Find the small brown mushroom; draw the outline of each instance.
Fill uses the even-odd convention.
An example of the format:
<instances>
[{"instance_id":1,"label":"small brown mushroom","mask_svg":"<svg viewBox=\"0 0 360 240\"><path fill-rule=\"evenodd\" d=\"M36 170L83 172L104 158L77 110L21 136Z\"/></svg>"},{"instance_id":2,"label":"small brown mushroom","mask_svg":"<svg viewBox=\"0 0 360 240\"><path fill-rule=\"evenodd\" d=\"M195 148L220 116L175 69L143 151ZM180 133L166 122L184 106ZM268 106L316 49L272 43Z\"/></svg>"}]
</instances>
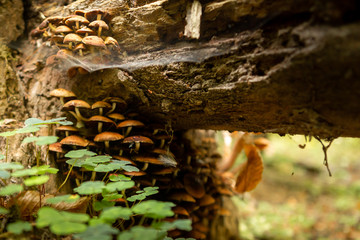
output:
<instances>
[{"instance_id":1,"label":"small brown mushroom","mask_svg":"<svg viewBox=\"0 0 360 240\"><path fill-rule=\"evenodd\" d=\"M65 25L61 25L57 27L54 32L56 33L54 34L62 34L64 36L69 33L73 32L73 30L69 27Z\"/></svg>"},{"instance_id":2,"label":"small brown mushroom","mask_svg":"<svg viewBox=\"0 0 360 240\"><path fill-rule=\"evenodd\" d=\"M125 120L125 116L119 113L109 113L111 114L107 114L107 118L108 117L114 120L115 122Z\"/></svg>"},{"instance_id":3,"label":"small brown mushroom","mask_svg":"<svg viewBox=\"0 0 360 240\"><path fill-rule=\"evenodd\" d=\"M78 52L81 57L84 56L83 52L86 48L84 44L82 43L80 43L76 45L74 49L75 52Z\"/></svg>"},{"instance_id":4,"label":"small brown mushroom","mask_svg":"<svg viewBox=\"0 0 360 240\"><path fill-rule=\"evenodd\" d=\"M94 28L98 30L98 37L102 37L101 36L102 29L108 30L109 29L108 25L103 21L101 20L97 20L92 22L89 24L89 28L90 27Z\"/></svg>"},{"instance_id":5,"label":"small brown mushroom","mask_svg":"<svg viewBox=\"0 0 360 240\"><path fill-rule=\"evenodd\" d=\"M80 28L80 24L84 25L88 25L89 23L89 21L84 17L77 15L72 16L74 17L68 18L65 22L65 24L71 27L74 27L75 29L76 30Z\"/></svg>"},{"instance_id":6,"label":"small brown mushroom","mask_svg":"<svg viewBox=\"0 0 360 240\"><path fill-rule=\"evenodd\" d=\"M62 88L57 88L59 89L55 89L50 92L50 96L57 97L59 97L62 104L63 104L64 106L65 102L64 100L68 100L76 98L76 96L73 92Z\"/></svg>"},{"instance_id":7,"label":"small brown mushroom","mask_svg":"<svg viewBox=\"0 0 360 240\"><path fill-rule=\"evenodd\" d=\"M78 35L74 33L69 33L71 34L67 34L64 38L63 43L69 44L68 45L69 49L72 50L74 45L76 45L76 44L81 42L82 40L81 36Z\"/></svg>"},{"instance_id":8,"label":"small brown mushroom","mask_svg":"<svg viewBox=\"0 0 360 240\"><path fill-rule=\"evenodd\" d=\"M65 125L61 126L60 126L55 129L56 132L65 132L65 137L67 137L71 134L69 134L70 132L74 133L75 132L79 132L79 131L76 127Z\"/></svg>"},{"instance_id":9,"label":"small brown mushroom","mask_svg":"<svg viewBox=\"0 0 360 240\"><path fill-rule=\"evenodd\" d=\"M137 128L143 127L145 126L142 122L135 120L126 120L122 122L117 125L117 128L120 129L125 129L126 127L126 130L124 134L125 137L128 136L132 129L136 127Z\"/></svg>"},{"instance_id":10,"label":"small brown mushroom","mask_svg":"<svg viewBox=\"0 0 360 240\"><path fill-rule=\"evenodd\" d=\"M103 110L106 109L111 109L112 106L108 103L103 101L98 101L94 103L91 107L93 109L98 109L99 111L99 115L103 115Z\"/></svg>"},{"instance_id":11,"label":"small brown mushroom","mask_svg":"<svg viewBox=\"0 0 360 240\"><path fill-rule=\"evenodd\" d=\"M168 199L170 200L179 201L190 202L195 203L196 201L191 195L183 191L178 191L174 193L173 193L169 195L168 194Z\"/></svg>"},{"instance_id":12,"label":"small brown mushroom","mask_svg":"<svg viewBox=\"0 0 360 240\"><path fill-rule=\"evenodd\" d=\"M71 135L61 140L60 143L63 145L67 145L75 147L77 146L80 147L87 147L89 143L89 141L79 136L73 135Z\"/></svg>"},{"instance_id":13,"label":"small brown mushroom","mask_svg":"<svg viewBox=\"0 0 360 240\"><path fill-rule=\"evenodd\" d=\"M148 167L149 162L150 164L159 165L163 165L163 163L156 158L140 156L138 156L134 157L134 159L135 161L144 163L144 165L142 169L140 170L145 171Z\"/></svg>"},{"instance_id":14,"label":"small brown mushroom","mask_svg":"<svg viewBox=\"0 0 360 240\"><path fill-rule=\"evenodd\" d=\"M132 149L136 152L138 152L140 148L140 146L151 146L154 144L152 140L149 138L142 136L129 136L131 137L126 137L123 141L123 145L125 145Z\"/></svg>"},{"instance_id":15,"label":"small brown mushroom","mask_svg":"<svg viewBox=\"0 0 360 240\"><path fill-rule=\"evenodd\" d=\"M112 104L112 109L107 113L109 114L115 111L116 109L121 112L122 111L123 111L127 108L127 104L123 99L116 97L108 97L103 100L103 101L108 102L111 104Z\"/></svg>"},{"instance_id":16,"label":"small brown mushroom","mask_svg":"<svg viewBox=\"0 0 360 240\"><path fill-rule=\"evenodd\" d=\"M94 47L102 48L106 48L106 46L102 38L101 38L97 36L87 36L83 38L82 41L85 45L89 46L90 48L91 53L95 53L95 51Z\"/></svg>"},{"instance_id":17,"label":"small brown mushroom","mask_svg":"<svg viewBox=\"0 0 360 240\"><path fill-rule=\"evenodd\" d=\"M100 115L97 115L93 116L88 119L88 124L95 123L97 124L97 129L99 133L101 133L104 125L105 127L106 125L107 130L112 127L114 127L115 129L116 124L115 122L108 118Z\"/></svg>"},{"instance_id":18,"label":"small brown mushroom","mask_svg":"<svg viewBox=\"0 0 360 240\"><path fill-rule=\"evenodd\" d=\"M85 16L89 21L100 20L103 18L104 21L109 21L111 17L110 18L110 14L106 11L99 9L93 9L95 10L91 10L85 13Z\"/></svg>"},{"instance_id":19,"label":"small brown mushroom","mask_svg":"<svg viewBox=\"0 0 360 240\"><path fill-rule=\"evenodd\" d=\"M83 27L79 29L76 31L76 34L84 34L85 36L85 37L89 35L94 35L95 33L93 30L87 27Z\"/></svg>"},{"instance_id":20,"label":"small brown mushroom","mask_svg":"<svg viewBox=\"0 0 360 240\"><path fill-rule=\"evenodd\" d=\"M184 177L184 182L185 190L192 196L196 198L202 198L205 194L205 188L201 180L197 175L189 173L187 173Z\"/></svg>"},{"instance_id":21,"label":"small brown mushroom","mask_svg":"<svg viewBox=\"0 0 360 240\"><path fill-rule=\"evenodd\" d=\"M81 114L79 109L82 108L89 109L91 108L89 104L86 102L82 100L72 100L64 104L63 109L63 110L68 111L76 118L78 122L76 127L80 128L84 125L82 121L88 121L88 119L83 117ZM75 113L72 111L75 110Z\"/></svg>"},{"instance_id":22,"label":"small brown mushroom","mask_svg":"<svg viewBox=\"0 0 360 240\"><path fill-rule=\"evenodd\" d=\"M106 151L108 152L109 150L110 145L110 141L118 141L123 139L124 138L121 134L113 132L103 132L101 133L96 135L94 139L95 142L104 142Z\"/></svg>"}]
</instances>

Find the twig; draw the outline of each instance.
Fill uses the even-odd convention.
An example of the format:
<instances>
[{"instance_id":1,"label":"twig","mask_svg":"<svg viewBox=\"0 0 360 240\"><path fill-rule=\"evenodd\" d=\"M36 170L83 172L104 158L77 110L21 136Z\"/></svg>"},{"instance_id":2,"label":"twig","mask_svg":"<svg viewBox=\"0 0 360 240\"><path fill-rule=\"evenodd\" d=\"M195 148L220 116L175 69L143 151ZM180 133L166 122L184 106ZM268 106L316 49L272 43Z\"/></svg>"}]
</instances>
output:
<instances>
[{"instance_id":1,"label":"twig","mask_svg":"<svg viewBox=\"0 0 360 240\"><path fill-rule=\"evenodd\" d=\"M328 173L331 178L332 175L329 167L328 160L327 151L331 145L334 139L332 139L330 140L328 145L326 147L320 138L316 136L314 138L320 142L322 146L322 149L324 153L324 160L323 164L326 166Z\"/></svg>"}]
</instances>

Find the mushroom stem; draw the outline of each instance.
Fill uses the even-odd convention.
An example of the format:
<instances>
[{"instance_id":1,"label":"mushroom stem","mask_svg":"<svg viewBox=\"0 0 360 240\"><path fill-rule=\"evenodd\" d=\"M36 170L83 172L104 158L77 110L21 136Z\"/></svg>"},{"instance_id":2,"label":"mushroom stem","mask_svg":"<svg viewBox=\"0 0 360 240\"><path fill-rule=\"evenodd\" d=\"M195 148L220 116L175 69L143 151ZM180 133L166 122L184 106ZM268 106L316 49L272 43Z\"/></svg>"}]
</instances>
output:
<instances>
[{"instance_id":1,"label":"mushroom stem","mask_svg":"<svg viewBox=\"0 0 360 240\"><path fill-rule=\"evenodd\" d=\"M122 156L123 151L122 148L119 152L119 156Z\"/></svg>"},{"instance_id":2,"label":"mushroom stem","mask_svg":"<svg viewBox=\"0 0 360 240\"><path fill-rule=\"evenodd\" d=\"M173 174L173 177L177 177L179 170L180 169L176 169Z\"/></svg>"},{"instance_id":3,"label":"mushroom stem","mask_svg":"<svg viewBox=\"0 0 360 240\"><path fill-rule=\"evenodd\" d=\"M128 126L130 127L127 127L126 131L124 135L126 136L124 137L128 136L132 129L132 126Z\"/></svg>"},{"instance_id":4,"label":"mushroom stem","mask_svg":"<svg viewBox=\"0 0 360 240\"><path fill-rule=\"evenodd\" d=\"M62 105L66 104L64 102L64 97L60 97L60 101Z\"/></svg>"},{"instance_id":5,"label":"mushroom stem","mask_svg":"<svg viewBox=\"0 0 360 240\"><path fill-rule=\"evenodd\" d=\"M101 37L102 26L101 28L101 25L98 29L98 37Z\"/></svg>"},{"instance_id":6,"label":"mushroom stem","mask_svg":"<svg viewBox=\"0 0 360 240\"><path fill-rule=\"evenodd\" d=\"M155 186L156 182L156 179L154 177L152 180L152 186Z\"/></svg>"},{"instance_id":7,"label":"mushroom stem","mask_svg":"<svg viewBox=\"0 0 360 240\"><path fill-rule=\"evenodd\" d=\"M163 149L162 148L164 147L165 143L165 139L161 139L161 142L159 148Z\"/></svg>"},{"instance_id":8,"label":"mushroom stem","mask_svg":"<svg viewBox=\"0 0 360 240\"><path fill-rule=\"evenodd\" d=\"M98 122L98 132L101 133L102 132L102 128L103 124L102 122Z\"/></svg>"},{"instance_id":9,"label":"mushroom stem","mask_svg":"<svg viewBox=\"0 0 360 240\"><path fill-rule=\"evenodd\" d=\"M80 29L79 28L79 21L76 21L76 30Z\"/></svg>"},{"instance_id":10,"label":"mushroom stem","mask_svg":"<svg viewBox=\"0 0 360 240\"><path fill-rule=\"evenodd\" d=\"M190 165L191 161L191 156L189 154L187 157L187 165Z\"/></svg>"},{"instance_id":11,"label":"mushroom stem","mask_svg":"<svg viewBox=\"0 0 360 240\"><path fill-rule=\"evenodd\" d=\"M83 128L85 126L83 122L78 116L75 112L71 111L68 112L73 115L76 119L77 120L76 127L79 128Z\"/></svg>"},{"instance_id":12,"label":"mushroom stem","mask_svg":"<svg viewBox=\"0 0 360 240\"><path fill-rule=\"evenodd\" d=\"M101 20L101 14L97 14L97 20Z\"/></svg>"},{"instance_id":13,"label":"mushroom stem","mask_svg":"<svg viewBox=\"0 0 360 240\"><path fill-rule=\"evenodd\" d=\"M137 152L139 151L140 147L140 142L138 141L135 142L135 147L134 151Z\"/></svg>"},{"instance_id":14,"label":"mushroom stem","mask_svg":"<svg viewBox=\"0 0 360 240\"><path fill-rule=\"evenodd\" d=\"M110 144L110 141L105 141L105 149L107 152L110 146L109 142Z\"/></svg>"},{"instance_id":15,"label":"mushroom stem","mask_svg":"<svg viewBox=\"0 0 360 240\"><path fill-rule=\"evenodd\" d=\"M116 108L116 104L114 101L112 104L112 107L110 111L106 113L108 114L113 112Z\"/></svg>"},{"instance_id":16,"label":"mushroom stem","mask_svg":"<svg viewBox=\"0 0 360 240\"><path fill-rule=\"evenodd\" d=\"M103 115L103 108L99 108L99 115Z\"/></svg>"},{"instance_id":17,"label":"mushroom stem","mask_svg":"<svg viewBox=\"0 0 360 240\"><path fill-rule=\"evenodd\" d=\"M144 171L147 169L149 164L147 163L146 162L141 170Z\"/></svg>"},{"instance_id":18,"label":"mushroom stem","mask_svg":"<svg viewBox=\"0 0 360 240\"><path fill-rule=\"evenodd\" d=\"M81 119L83 121L88 121L89 119L88 118L84 118L81 114L79 108L75 107L76 116L77 114L80 120Z\"/></svg>"}]
</instances>

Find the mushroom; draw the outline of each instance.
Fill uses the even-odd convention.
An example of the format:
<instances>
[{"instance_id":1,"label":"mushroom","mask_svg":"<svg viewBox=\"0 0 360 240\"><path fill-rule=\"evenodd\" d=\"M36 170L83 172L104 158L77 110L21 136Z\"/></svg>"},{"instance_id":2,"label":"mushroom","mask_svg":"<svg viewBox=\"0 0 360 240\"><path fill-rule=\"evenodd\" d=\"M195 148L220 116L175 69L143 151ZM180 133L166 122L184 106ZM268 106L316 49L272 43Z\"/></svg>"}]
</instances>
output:
<instances>
[{"instance_id":1,"label":"mushroom","mask_svg":"<svg viewBox=\"0 0 360 240\"><path fill-rule=\"evenodd\" d=\"M108 128L107 129L113 126L114 128L116 125L116 123L110 119L106 117L100 115L96 115L89 118L88 121L89 124L93 123L97 123L97 129L100 134L104 125Z\"/></svg>"},{"instance_id":2,"label":"mushroom","mask_svg":"<svg viewBox=\"0 0 360 240\"><path fill-rule=\"evenodd\" d=\"M91 53L95 53L94 47L105 48L106 48L106 46L102 38L101 38L97 36L87 36L83 38L82 41L85 45L89 46L90 48Z\"/></svg>"},{"instance_id":3,"label":"mushroom","mask_svg":"<svg viewBox=\"0 0 360 240\"><path fill-rule=\"evenodd\" d=\"M84 16L90 21L99 20L101 20L103 16L103 19L105 21L111 20L110 19L111 17L109 13L106 11L99 9L93 9L95 10L91 10L87 12L86 12Z\"/></svg>"},{"instance_id":4,"label":"mushroom","mask_svg":"<svg viewBox=\"0 0 360 240\"><path fill-rule=\"evenodd\" d=\"M178 191L174 193L173 193L169 195L168 194L168 199L170 200L179 201L190 202L195 203L196 201L191 195L183 191Z\"/></svg>"},{"instance_id":5,"label":"mushroom","mask_svg":"<svg viewBox=\"0 0 360 240\"><path fill-rule=\"evenodd\" d=\"M119 113L109 113L111 114L107 114L107 118L108 117L114 120L115 122L125 120L125 116Z\"/></svg>"},{"instance_id":6,"label":"mushroom","mask_svg":"<svg viewBox=\"0 0 360 240\"><path fill-rule=\"evenodd\" d=\"M83 50L87 49L86 48L84 44L82 43L80 43L76 45L74 49L75 52L79 52L79 54L82 58L83 54Z\"/></svg>"},{"instance_id":7,"label":"mushroom","mask_svg":"<svg viewBox=\"0 0 360 240\"><path fill-rule=\"evenodd\" d=\"M85 17L85 15L86 11L82 10L77 10L73 13L76 15L80 15L79 16Z\"/></svg>"},{"instance_id":8,"label":"mushroom","mask_svg":"<svg viewBox=\"0 0 360 240\"><path fill-rule=\"evenodd\" d=\"M60 126L55 129L56 132L65 132L65 137L68 137L70 132L76 133L74 132L78 132L80 131L76 128L72 126L64 125L62 126Z\"/></svg>"},{"instance_id":9,"label":"mushroom","mask_svg":"<svg viewBox=\"0 0 360 240\"><path fill-rule=\"evenodd\" d=\"M98 37L102 37L101 36L102 29L108 30L109 29L108 25L103 21L101 20L97 20L92 22L89 24L89 28L90 27L94 28L98 30Z\"/></svg>"},{"instance_id":10,"label":"mushroom","mask_svg":"<svg viewBox=\"0 0 360 240\"><path fill-rule=\"evenodd\" d=\"M119 111L123 111L127 108L127 104L123 99L116 97L108 97L103 100L103 101L108 102L112 104L112 109L107 113L109 114L115 111L116 108Z\"/></svg>"},{"instance_id":11,"label":"mushroom","mask_svg":"<svg viewBox=\"0 0 360 240\"><path fill-rule=\"evenodd\" d=\"M177 218L178 215L185 216L185 217L189 217L190 215L188 211L184 208L180 206L176 206L172 208L172 210L174 213L175 214L175 218Z\"/></svg>"},{"instance_id":12,"label":"mushroom","mask_svg":"<svg viewBox=\"0 0 360 240\"><path fill-rule=\"evenodd\" d=\"M79 109L82 108L89 109L91 108L89 104L86 102L82 100L72 100L64 104L63 109L63 110L68 111L76 118L78 122L76 127L80 128L84 126L85 125L81 122L84 121L88 121L88 119L83 117L81 114ZM75 110L75 113L72 111Z\"/></svg>"},{"instance_id":13,"label":"mushroom","mask_svg":"<svg viewBox=\"0 0 360 240\"><path fill-rule=\"evenodd\" d=\"M127 176L133 177L136 176L142 176L146 175L146 172L140 171L134 172L136 171L130 172L124 171L121 173Z\"/></svg>"},{"instance_id":14,"label":"mushroom","mask_svg":"<svg viewBox=\"0 0 360 240\"><path fill-rule=\"evenodd\" d=\"M166 140L167 141L171 141L172 139L172 137L166 134L162 134L158 135L154 135L153 138L157 140L160 140L160 144L159 146L160 150L162 148L164 148Z\"/></svg>"},{"instance_id":15,"label":"mushroom","mask_svg":"<svg viewBox=\"0 0 360 240\"><path fill-rule=\"evenodd\" d=\"M209 194L205 194L200 200L199 198L199 205L200 207L207 206L211 205L215 203L215 199L210 195Z\"/></svg>"},{"instance_id":16,"label":"mushroom","mask_svg":"<svg viewBox=\"0 0 360 240\"><path fill-rule=\"evenodd\" d=\"M51 37L50 40L50 44L53 45L55 44L56 46L61 47L67 47L67 45L65 44L63 44L64 36L60 35L55 35Z\"/></svg>"},{"instance_id":17,"label":"mushroom","mask_svg":"<svg viewBox=\"0 0 360 240\"><path fill-rule=\"evenodd\" d=\"M109 150L110 145L110 141L118 141L123 139L124 138L121 134L113 132L103 132L101 133L96 135L94 139L95 142L104 142L106 151L108 152Z\"/></svg>"},{"instance_id":18,"label":"mushroom","mask_svg":"<svg viewBox=\"0 0 360 240\"><path fill-rule=\"evenodd\" d=\"M134 127L138 128L146 126L141 122L136 120L126 120L122 122L117 125L118 130L119 128L122 129L126 128L126 130L124 134L125 137L128 136L131 131Z\"/></svg>"},{"instance_id":19,"label":"mushroom","mask_svg":"<svg viewBox=\"0 0 360 240\"><path fill-rule=\"evenodd\" d=\"M76 98L76 96L73 92L62 88L57 88L59 89L55 89L50 92L50 96L57 97L59 97L62 104L63 106L65 103L66 98L67 100L71 99Z\"/></svg>"},{"instance_id":20,"label":"mushroom","mask_svg":"<svg viewBox=\"0 0 360 240\"><path fill-rule=\"evenodd\" d=\"M75 44L82 42L83 39L78 35L74 33L69 33L71 34L67 34L64 38L63 43L69 44L68 45L68 47L71 51L73 48L73 44L77 45Z\"/></svg>"},{"instance_id":21,"label":"mushroom","mask_svg":"<svg viewBox=\"0 0 360 240\"><path fill-rule=\"evenodd\" d=\"M138 152L140 148L140 146L151 146L154 144L152 140L150 138L142 136L129 136L131 137L127 137L124 139L122 144L125 145L126 145L130 148L131 148L136 152ZM133 147L134 145L134 149Z\"/></svg>"},{"instance_id":22,"label":"mushroom","mask_svg":"<svg viewBox=\"0 0 360 240\"><path fill-rule=\"evenodd\" d=\"M76 30L80 28L80 24L84 25L88 25L89 23L89 21L84 17L78 15L74 15L73 17L68 18L65 22L65 24L71 27L74 27L75 29Z\"/></svg>"},{"instance_id":23,"label":"mushroom","mask_svg":"<svg viewBox=\"0 0 360 240\"><path fill-rule=\"evenodd\" d=\"M65 25L61 25L57 27L54 32L56 33L54 34L62 34L60 35L64 36L69 33L73 32L73 30L69 27Z\"/></svg>"},{"instance_id":24,"label":"mushroom","mask_svg":"<svg viewBox=\"0 0 360 240\"><path fill-rule=\"evenodd\" d=\"M62 148L62 144L59 142L55 142L57 143L53 143L49 145L49 151L56 152L56 158L58 159L60 158L60 154L63 154L67 152Z\"/></svg>"},{"instance_id":25,"label":"mushroom","mask_svg":"<svg viewBox=\"0 0 360 240\"><path fill-rule=\"evenodd\" d=\"M102 101L98 101L94 103L91 107L93 109L99 109L99 115L103 115L103 110L106 109L111 109L111 105L109 103Z\"/></svg>"},{"instance_id":26,"label":"mushroom","mask_svg":"<svg viewBox=\"0 0 360 240\"><path fill-rule=\"evenodd\" d=\"M117 41L112 37L109 36L105 38L104 42L107 47L111 50L116 50L114 51L119 52L120 48L120 47Z\"/></svg>"},{"instance_id":27,"label":"mushroom","mask_svg":"<svg viewBox=\"0 0 360 240\"><path fill-rule=\"evenodd\" d=\"M71 146L75 149L77 146L80 147L87 147L89 143L89 141L79 136L73 135L69 135L71 136L66 137L59 142L63 145L67 145Z\"/></svg>"},{"instance_id":28,"label":"mushroom","mask_svg":"<svg viewBox=\"0 0 360 240\"><path fill-rule=\"evenodd\" d=\"M150 164L159 165L163 165L163 163L156 158L151 157L138 156L134 157L134 159L135 161L144 163L144 165L142 169L140 170L144 171L148 168L149 162Z\"/></svg>"},{"instance_id":29,"label":"mushroom","mask_svg":"<svg viewBox=\"0 0 360 240\"><path fill-rule=\"evenodd\" d=\"M184 177L184 186L186 191L192 196L196 198L202 198L205 194L205 188L201 180L197 175L189 173L186 173Z\"/></svg>"},{"instance_id":30,"label":"mushroom","mask_svg":"<svg viewBox=\"0 0 360 240\"><path fill-rule=\"evenodd\" d=\"M85 37L89 35L92 35L96 33L91 29L85 26L81 28L76 31L76 34L85 34Z\"/></svg>"}]
</instances>

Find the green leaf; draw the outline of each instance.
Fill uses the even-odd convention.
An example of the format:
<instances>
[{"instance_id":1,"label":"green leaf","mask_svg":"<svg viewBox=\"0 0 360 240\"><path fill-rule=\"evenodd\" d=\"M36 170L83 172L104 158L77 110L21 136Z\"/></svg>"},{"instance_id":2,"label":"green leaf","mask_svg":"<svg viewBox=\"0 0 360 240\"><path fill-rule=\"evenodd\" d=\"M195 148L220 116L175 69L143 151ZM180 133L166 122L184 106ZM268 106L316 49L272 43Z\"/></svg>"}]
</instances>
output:
<instances>
[{"instance_id":1,"label":"green leaf","mask_svg":"<svg viewBox=\"0 0 360 240\"><path fill-rule=\"evenodd\" d=\"M81 149L79 150L75 150L69 151L66 155L65 153L65 157L70 158L81 158L85 156L93 156L97 155L97 154L91 151L85 149Z\"/></svg>"},{"instance_id":2,"label":"green leaf","mask_svg":"<svg viewBox=\"0 0 360 240\"><path fill-rule=\"evenodd\" d=\"M100 211L107 208L111 207L115 205L115 202L111 202L106 200L100 200L102 201L98 201L94 202L93 206L95 211Z\"/></svg>"},{"instance_id":3,"label":"green leaf","mask_svg":"<svg viewBox=\"0 0 360 240\"><path fill-rule=\"evenodd\" d=\"M85 164L94 164L110 162L112 157L111 156L103 155L97 155L99 156L95 156L87 158L86 157Z\"/></svg>"},{"instance_id":4,"label":"green leaf","mask_svg":"<svg viewBox=\"0 0 360 240\"><path fill-rule=\"evenodd\" d=\"M0 136L5 137L7 137L12 136L16 134L16 130L12 130L14 131L1 132L0 135Z\"/></svg>"},{"instance_id":5,"label":"green leaf","mask_svg":"<svg viewBox=\"0 0 360 240\"><path fill-rule=\"evenodd\" d=\"M24 121L25 126L38 125L58 124L65 125L73 125L73 123L69 121L66 121L66 117L59 117L61 118L56 118L48 120L43 120L36 118L30 118Z\"/></svg>"},{"instance_id":6,"label":"green leaf","mask_svg":"<svg viewBox=\"0 0 360 240\"><path fill-rule=\"evenodd\" d=\"M22 190L23 192L23 186L18 184L10 184L0 189L0 196L5 196L10 195L21 192Z\"/></svg>"},{"instance_id":7,"label":"green leaf","mask_svg":"<svg viewBox=\"0 0 360 240\"><path fill-rule=\"evenodd\" d=\"M105 240L111 240L114 238L111 236L119 233L119 230L114 228L107 224L99 224L97 225L89 226L84 232L77 234L74 235L75 240L76 239L89 240L100 240L98 239Z\"/></svg>"},{"instance_id":8,"label":"green leaf","mask_svg":"<svg viewBox=\"0 0 360 240\"><path fill-rule=\"evenodd\" d=\"M141 215L145 215L145 217L157 219L161 219L167 217L173 216L174 214L171 209L171 207L175 206L175 204L171 202L162 202L154 200L147 200L149 201L144 201L138 204L132 208L133 212Z\"/></svg>"},{"instance_id":9,"label":"green leaf","mask_svg":"<svg viewBox=\"0 0 360 240\"><path fill-rule=\"evenodd\" d=\"M36 176L30 177L24 180L24 184L27 186L41 185L45 183L49 180L50 177L47 175L42 175L40 176Z\"/></svg>"},{"instance_id":10,"label":"green leaf","mask_svg":"<svg viewBox=\"0 0 360 240\"><path fill-rule=\"evenodd\" d=\"M6 179L10 178L11 175L10 172L9 172L5 170L0 170L0 178L2 179Z\"/></svg>"},{"instance_id":11,"label":"green leaf","mask_svg":"<svg viewBox=\"0 0 360 240\"><path fill-rule=\"evenodd\" d=\"M41 207L38 212L38 216L36 220L36 226L39 228L50 226L51 224L56 222L58 221L62 221L63 219L63 218L59 211L56 210L50 207Z\"/></svg>"},{"instance_id":12,"label":"green leaf","mask_svg":"<svg viewBox=\"0 0 360 240\"><path fill-rule=\"evenodd\" d=\"M108 172L121 169L121 166L117 165L119 164L113 163L109 163L107 164L100 164L94 168L94 171L99 172Z\"/></svg>"},{"instance_id":13,"label":"green leaf","mask_svg":"<svg viewBox=\"0 0 360 240\"><path fill-rule=\"evenodd\" d=\"M15 234L20 234L27 231L31 231L32 230L32 226L29 222L21 221L17 221L13 223L9 223L7 226L7 230Z\"/></svg>"},{"instance_id":14,"label":"green leaf","mask_svg":"<svg viewBox=\"0 0 360 240\"><path fill-rule=\"evenodd\" d=\"M118 206L114 206L106 209L100 214L99 218L107 222L112 224L113 223L118 219L120 218L122 219L129 220L131 215L133 214L131 210L128 208L126 208Z\"/></svg>"},{"instance_id":15,"label":"green leaf","mask_svg":"<svg viewBox=\"0 0 360 240\"><path fill-rule=\"evenodd\" d=\"M1 207L0 208L0 214L3 215L8 214L10 211L8 209Z\"/></svg>"},{"instance_id":16,"label":"green leaf","mask_svg":"<svg viewBox=\"0 0 360 240\"><path fill-rule=\"evenodd\" d=\"M49 198L45 201L49 204L55 204L63 202L68 203L73 203L77 202L80 198L80 196L76 194L66 194L68 195L64 195L53 197L54 198Z\"/></svg>"},{"instance_id":17,"label":"green leaf","mask_svg":"<svg viewBox=\"0 0 360 240\"><path fill-rule=\"evenodd\" d=\"M130 165L124 165L126 166L122 166L122 169L128 172L139 172L139 169L137 167Z\"/></svg>"},{"instance_id":18,"label":"green leaf","mask_svg":"<svg viewBox=\"0 0 360 240\"><path fill-rule=\"evenodd\" d=\"M89 215L82 213L75 213L64 211L59 212L62 214L64 221L79 222L85 222L89 221L90 218Z\"/></svg>"},{"instance_id":19,"label":"green leaf","mask_svg":"<svg viewBox=\"0 0 360 240\"><path fill-rule=\"evenodd\" d=\"M148 228L141 226L135 226L130 229L131 230L124 231L119 234L117 239L120 240L145 240L143 239L150 240L159 240L163 239L166 235L166 232L157 230L152 228Z\"/></svg>"},{"instance_id":20,"label":"green leaf","mask_svg":"<svg viewBox=\"0 0 360 240\"><path fill-rule=\"evenodd\" d=\"M15 162L11 162L9 163L0 163L0 169L3 170L17 170L22 169L25 167L19 163Z\"/></svg>"},{"instance_id":21,"label":"green leaf","mask_svg":"<svg viewBox=\"0 0 360 240\"><path fill-rule=\"evenodd\" d=\"M132 181L121 181L117 182L111 182L106 185L106 189L108 192L112 192L125 190L133 187L136 184Z\"/></svg>"},{"instance_id":22,"label":"green leaf","mask_svg":"<svg viewBox=\"0 0 360 240\"><path fill-rule=\"evenodd\" d=\"M36 126L25 126L25 127L15 130L15 133L18 134L27 133L31 133L36 132L40 130L40 128Z\"/></svg>"},{"instance_id":23,"label":"green leaf","mask_svg":"<svg viewBox=\"0 0 360 240\"><path fill-rule=\"evenodd\" d=\"M150 196L158 193L159 191L158 192L159 187L145 187L143 190L146 196Z\"/></svg>"},{"instance_id":24,"label":"green leaf","mask_svg":"<svg viewBox=\"0 0 360 240\"><path fill-rule=\"evenodd\" d=\"M0 160L5 159L6 156L2 154L0 154Z\"/></svg>"},{"instance_id":25,"label":"green leaf","mask_svg":"<svg viewBox=\"0 0 360 240\"><path fill-rule=\"evenodd\" d=\"M11 175L14 177L18 177L31 176L36 175L38 172L39 171L35 168L29 168L31 169L26 169L17 171L12 173Z\"/></svg>"},{"instance_id":26,"label":"green leaf","mask_svg":"<svg viewBox=\"0 0 360 240\"><path fill-rule=\"evenodd\" d=\"M33 167L33 169L36 169L38 171L37 174L44 174L46 173L55 174L60 170L56 168L52 168L48 165L43 165L38 167Z\"/></svg>"},{"instance_id":27,"label":"green leaf","mask_svg":"<svg viewBox=\"0 0 360 240\"><path fill-rule=\"evenodd\" d=\"M160 222L154 223L153 222L152 227L162 230L167 231L171 230L176 229L187 231L191 231L192 229L192 221L189 219L178 219L172 222Z\"/></svg>"},{"instance_id":28,"label":"green leaf","mask_svg":"<svg viewBox=\"0 0 360 240\"><path fill-rule=\"evenodd\" d=\"M56 136L42 136L36 137L32 136L34 137L26 137L22 142L22 144L31 143L29 142L34 142L39 146L48 145L57 142L58 137Z\"/></svg>"},{"instance_id":29,"label":"green leaf","mask_svg":"<svg viewBox=\"0 0 360 240\"><path fill-rule=\"evenodd\" d=\"M142 194L132 195L132 196L127 198L127 200L131 202L143 200L146 198L146 194L144 193L140 193Z\"/></svg>"},{"instance_id":30,"label":"green leaf","mask_svg":"<svg viewBox=\"0 0 360 240\"><path fill-rule=\"evenodd\" d=\"M126 181L130 181L131 179L131 178L124 176L126 175L118 174L110 174L109 179L112 181L119 181L123 180Z\"/></svg>"},{"instance_id":31,"label":"green leaf","mask_svg":"<svg viewBox=\"0 0 360 240\"><path fill-rule=\"evenodd\" d=\"M87 229L87 225L82 223L70 222L58 222L51 224L50 227L51 232L58 235L67 235L71 234L84 232Z\"/></svg>"},{"instance_id":32,"label":"green leaf","mask_svg":"<svg viewBox=\"0 0 360 240\"><path fill-rule=\"evenodd\" d=\"M70 159L66 161L67 164L72 165L76 167L82 167L84 165L85 159L80 159L74 158L76 159Z\"/></svg>"},{"instance_id":33,"label":"green leaf","mask_svg":"<svg viewBox=\"0 0 360 240\"><path fill-rule=\"evenodd\" d=\"M74 187L74 191L80 194L87 195L96 194L101 193L105 186L104 182L98 181L91 181L93 182L88 181L87 182L83 182L79 187L75 188Z\"/></svg>"},{"instance_id":34,"label":"green leaf","mask_svg":"<svg viewBox=\"0 0 360 240\"><path fill-rule=\"evenodd\" d=\"M103 200L105 201L109 201L114 200L120 198L124 197L123 196L122 194L114 193L104 194L103 192L103 198L104 198Z\"/></svg>"}]
</instances>

